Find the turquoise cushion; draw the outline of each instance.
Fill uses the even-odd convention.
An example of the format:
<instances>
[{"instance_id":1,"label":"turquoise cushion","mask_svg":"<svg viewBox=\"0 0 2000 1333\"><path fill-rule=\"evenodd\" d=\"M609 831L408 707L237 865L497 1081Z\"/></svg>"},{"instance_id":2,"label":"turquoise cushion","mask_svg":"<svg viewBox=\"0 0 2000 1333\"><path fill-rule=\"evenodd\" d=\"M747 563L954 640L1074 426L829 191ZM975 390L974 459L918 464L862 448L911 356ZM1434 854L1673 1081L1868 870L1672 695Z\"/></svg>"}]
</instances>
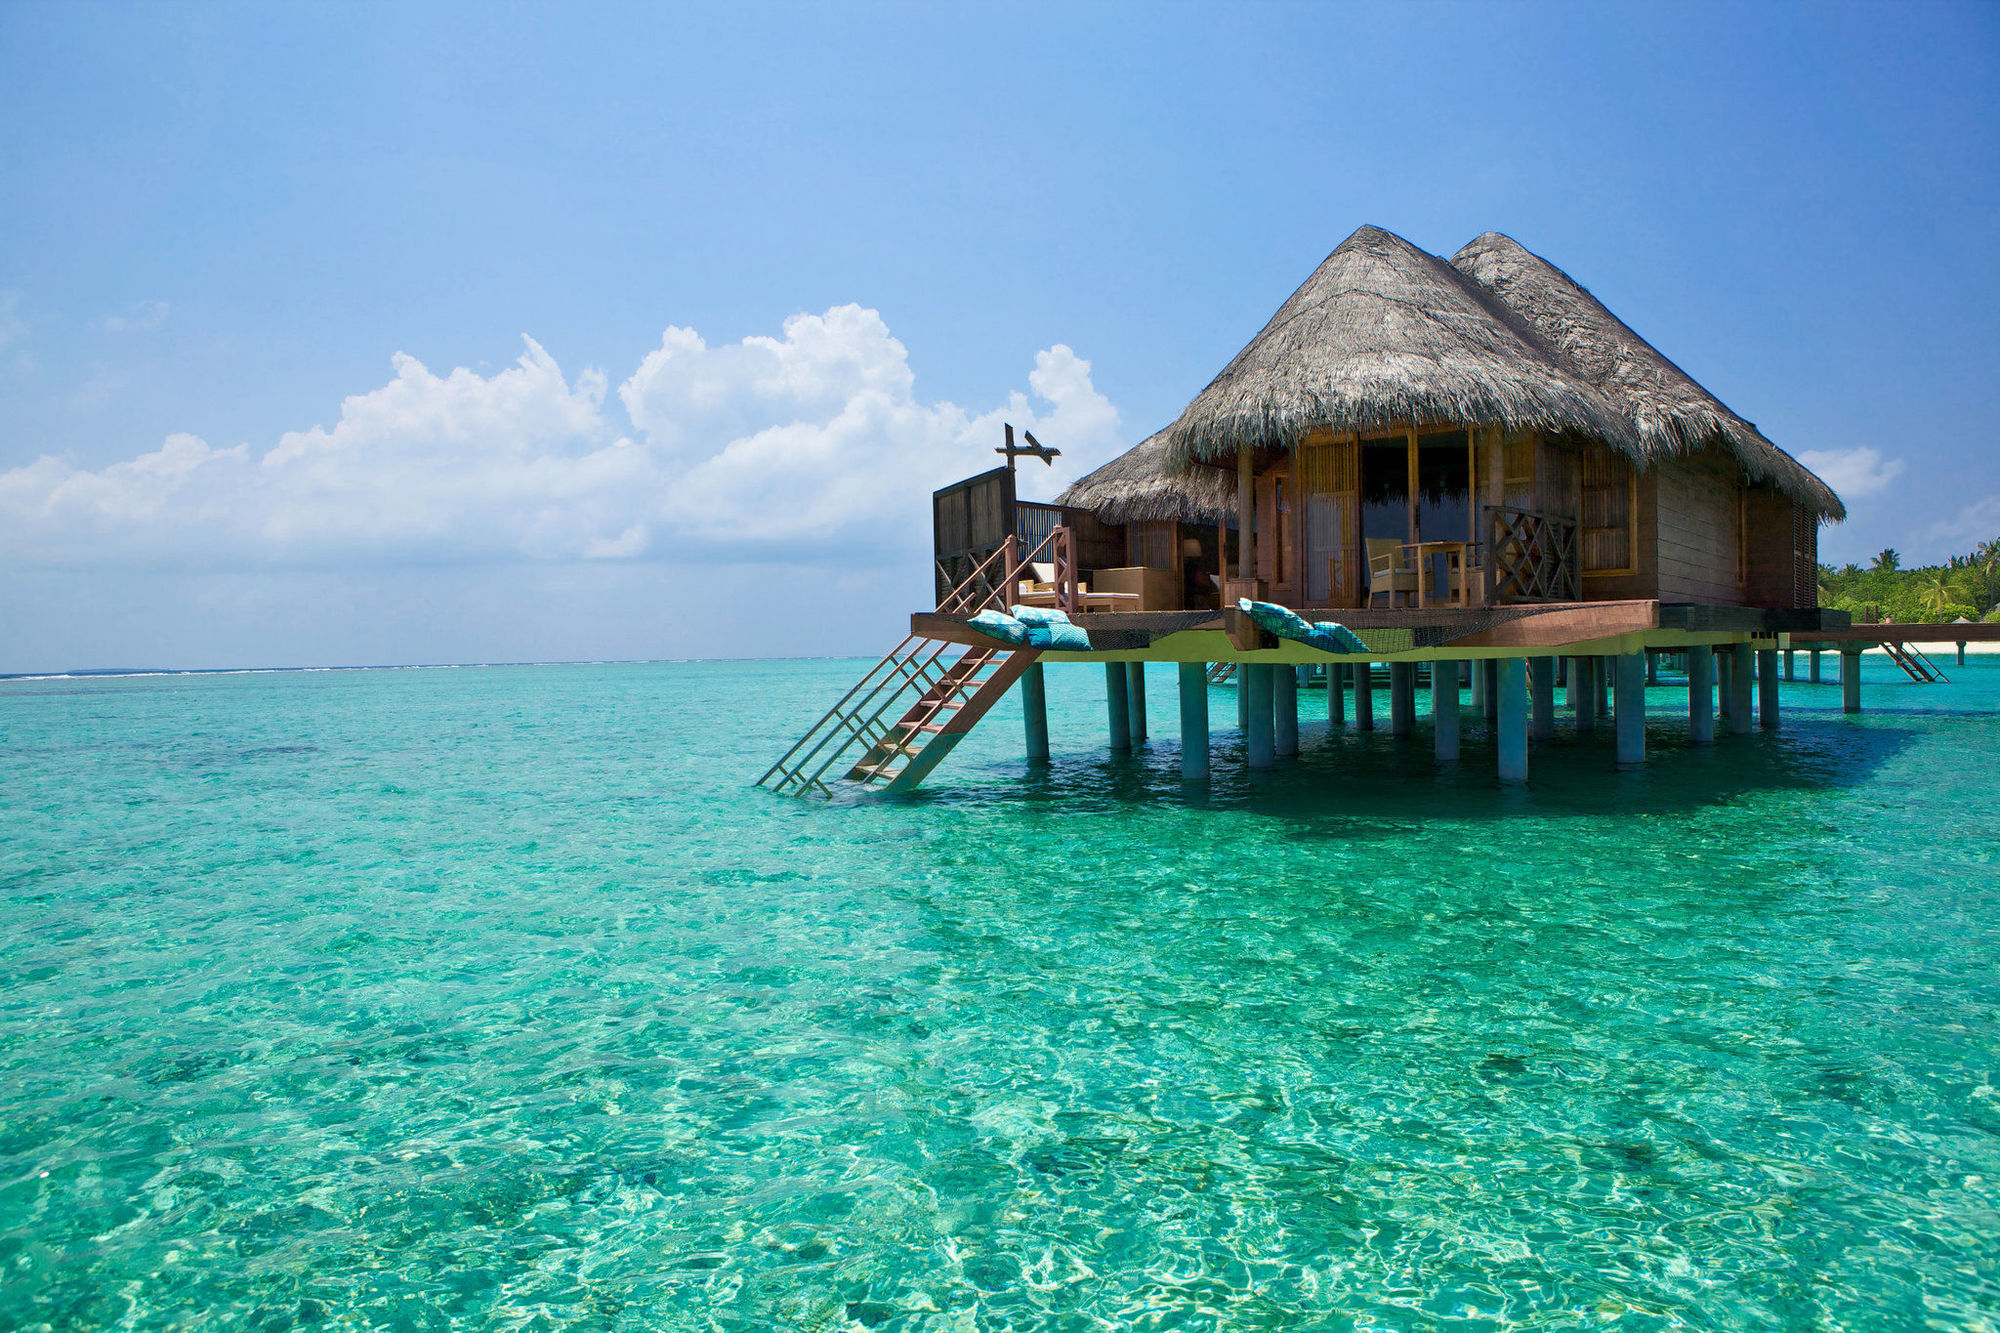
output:
<instances>
[{"instance_id":1,"label":"turquoise cushion","mask_svg":"<svg viewBox=\"0 0 2000 1333\"><path fill-rule=\"evenodd\" d=\"M1067 625L1071 623L1063 611L1057 608L1035 607L1016 605L1011 608L1013 617L1025 625Z\"/></svg>"},{"instance_id":2,"label":"turquoise cushion","mask_svg":"<svg viewBox=\"0 0 2000 1333\"><path fill-rule=\"evenodd\" d=\"M1022 644L1026 639L1026 626L1019 620L999 611L988 609L970 618L969 623L972 627L989 636L1011 644Z\"/></svg>"},{"instance_id":3,"label":"turquoise cushion","mask_svg":"<svg viewBox=\"0 0 2000 1333\"><path fill-rule=\"evenodd\" d=\"M1362 654L1370 651L1366 643L1353 632L1337 622L1316 622L1313 626L1314 634L1307 642L1328 652L1351 654Z\"/></svg>"},{"instance_id":4,"label":"turquoise cushion","mask_svg":"<svg viewBox=\"0 0 2000 1333\"><path fill-rule=\"evenodd\" d=\"M1336 622L1320 622L1309 624L1289 609L1275 604L1247 599L1239 599L1239 608L1260 627L1281 638L1297 641L1324 652L1335 654L1356 654L1369 652L1367 645L1350 630Z\"/></svg>"},{"instance_id":5,"label":"turquoise cushion","mask_svg":"<svg viewBox=\"0 0 2000 1333\"><path fill-rule=\"evenodd\" d=\"M1091 651L1091 645L1087 634L1080 628L1066 622L1061 624L1031 625L1026 626L1026 642L1028 646L1067 651Z\"/></svg>"}]
</instances>

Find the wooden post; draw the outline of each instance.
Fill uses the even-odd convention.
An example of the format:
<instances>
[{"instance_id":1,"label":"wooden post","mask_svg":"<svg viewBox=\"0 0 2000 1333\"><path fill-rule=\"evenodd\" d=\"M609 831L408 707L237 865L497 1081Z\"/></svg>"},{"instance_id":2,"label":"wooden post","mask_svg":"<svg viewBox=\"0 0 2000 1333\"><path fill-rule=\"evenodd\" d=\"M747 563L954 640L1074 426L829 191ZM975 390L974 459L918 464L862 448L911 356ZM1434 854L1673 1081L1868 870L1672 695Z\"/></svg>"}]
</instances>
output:
<instances>
[{"instance_id":1,"label":"wooden post","mask_svg":"<svg viewBox=\"0 0 2000 1333\"><path fill-rule=\"evenodd\" d=\"M1822 683L1821 668L1821 650L1815 648L1809 652L1809 683Z\"/></svg>"},{"instance_id":2,"label":"wooden post","mask_svg":"<svg viewBox=\"0 0 2000 1333\"><path fill-rule=\"evenodd\" d=\"M1128 684L1127 699L1129 714L1129 737L1135 743L1145 741L1148 737L1145 691L1145 666L1143 662L1125 663Z\"/></svg>"},{"instance_id":3,"label":"wooden post","mask_svg":"<svg viewBox=\"0 0 2000 1333\"><path fill-rule=\"evenodd\" d=\"M1645 759L1645 664L1641 653L1627 653L1616 657L1616 759L1621 766L1642 764Z\"/></svg>"},{"instance_id":4,"label":"wooden post","mask_svg":"<svg viewBox=\"0 0 2000 1333\"><path fill-rule=\"evenodd\" d=\"M1353 677L1353 708L1355 729L1363 731L1372 731L1374 727L1374 711L1372 699L1372 662L1363 661L1352 665Z\"/></svg>"},{"instance_id":5,"label":"wooden post","mask_svg":"<svg viewBox=\"0 0 2000 1333\"><path fill-rule=\"evenodd\" d=\"M1525 783L1528 777L1528 717L1525 659L1507 658L1496 663L1498 760L1499 778L1504 783Z\"/></svg>"},{"instance_id":6,"label":"wooden post","mask_svg":"<svg viewBox=\"0 0 2000 1333\"><path fill-rule=\"evenodd\" d=\"M1391 703L1391 733L1397 736L1408 736L1413 728L1415 709L1414 703L1415 667L1412 662L1398 661L1390 664Z\"/></svg>"},{"instance_id":7,"label":"wooden post","mask_svg":"<svg viewBox=\"0 0 2000 1333\"><path fill-rule=\"evenodd\" d=\"M1958 641L1956 645L1957 653L1956 659L1957 665L1961 667L1965 666L1965 658L1967 646L1967 641Z\"/></svg>"},{"instance_id":8,"label":"wooden post","mask_svg":"<svg viewBox=\"0 0 2000 1333\"><path fill-rule=\"evenodd\" d=\"M1554 737L1554 683L1556 658L1544 656L1529 660L1531 717L1530 722L1530 740L1536 743L1546 743Z\"/></svg>"},{"instance_id":9,"label":"wooden post","mask_svg":"<svg viewBox=\"0 0 2000 1333\"><path fill-rule=\"evenodd\" d=\"M1714 706L1712 690L1714 671L1714 653L1709 645L1692 645L1687 650L1687 673L1690 737L1697 744L1712 743L1714 736Z\"/></svg>"},{"instance_id":10,"label":"wooden post","mask_svg":"<svg viewBox=\"0 0 2000 1333\"><path fill-rule=\"evenodd\" d=\"M1258 567L1255 545L1254 522L1255 501L1254 492L1254 466L1252 452L1247 444L1238 444L1238 579L1256 580Z\"/></svg>"},{"instance_id":11,"label":"wooden post","mask_svg":"<svg viewBox=\"0 0 2000 1333\"><path fill-rule=\"evenodd\" d=\"M1434 723L1434 748L1438 762L1455 762L1460 755L1458 668L1456 662L1433 662L1432 667L1432 708Z\"/></svg>"},{"instance_id":12,"label":"wooden post","mask_svg":"<svg viewBox=\"0 0 2000 1333\"><path fill-rule=\"evenodd\" d=\"M1597 661L1594 657L1578 656L1572 659L1568 699L1574 715L1575 730L1580 736L1594 732L1596 719L1594 678Z\"/></svg>"},{"instance_id":13,"label":"wooden post","mask_svg":"<svg viewBox=\"0 0 2000 1333\"><path fill-rule=\"evenodd\" d=\"M1592 658L1592 694L1596 715L1600 719L1608 719L1610 715L1609 704L1609 689L1613 665L1610 659L1602 656Z\"/></svg>"},{"instance_id":14,"label":"wooden post","mask_svg":"<svg viewBox=\"0 0 2000 1333\"><path fill-rule=\"evenodd\" d=\"M1746 641L1732 645L1730 673L1730 729L1732 734L1747 734L1754 723L1752 700L1754 681L1752 673L1754 654L1750 644Z\"/></svg>"},{"instance_id":15,"label":"wooden post","mask_svg":"<svg viewBox=\"0 0 2000 1333\"><path fill-rule=\"evenodd\" d=\"M1185 779L1205 779L1209 773L1209 697L1206 662L1179 663L1182 759L1182 772Z\"/></svg>"},{"instance_id":16,"label":"wooden post","mask_svg":"<svg viewBox=\"0 0 2000 1333\"><path fill-rule=\"evenodd\" d=\"M1713 654L1713 664L1717 693L1719 718L1726 724L1729 720L1734 697L1731 676L1734 666L1733 651L1726 646Z\"/></svg>"},{"instance_id":17,"label":"wooden post","mask_svg":"<svg viewBox=\"0 0 2000 1333\"><path fill-rule=\"evenodd\" d=\"M1483 703L1485 719L1489 727L1497 724L1499 701L1499 691L1498 686L1500 663L1497 659L1485 659L1480 664L1480 668L1485 678L1485 690Z\"/></svg>"},{"instance_id":18,"label":"wooden post","mask_svg":"<svg viewBox=\"0 0 2000 1333\"><path fill-rule=\"evenodd\" d=\"M1486 712L1487 680L1484 660L1473 660L1467 663L1470 680L1469 705L1475 714L1484 717Z\"/></svg>"},{"instance_id":19,"label":"wooden post","mask_svg":"<svg viewBox=\"0 0 2000 1333\"><path fill-rule=\"evenodd\" d=\"M1645 684L1649 687L1656 686L1658 682L1658 653L1647 651L1645 655Z\"/></svg>"},{"instance_id":20,"label":"wooden post","mask_svg":"<svg viewBox=\"0 0 2000 1333\"><path fill-rule=\"evenodd\" d=\"M1049 748L1044 669L1043 664L1036 662L1027 667L1021 679L1021 693L1025 730L1026 757L1030 761L1046 761L1049 757Z\"/></svg>"},{"instance_id":21,"label":"wooden post","mask_svg":"<svg viewBox=\"0 0 2000 1333\"><path fill-rule=\"evenodd\" d=\"M1329 663L1327 667L1327 699L1328 719L1330 726L1342 726L1345 721L1345 679L1349 669L1345 663Z\"/></svg>"},{"instance_id":22,"label":"wooden post","mask_svg":"<svg viewBox=\"0 0 2000 1333\"><path fill-rule=\"evenodd\" d=\"M1783 673L1783 680L1790 682L1796 681L1795 664L1795 650L1788 648L1784 650Z\"/></svg>"},{"instance_id":23,"label":"wooden post","mask_svg":"<svg viewBox=\"0 0 2000 1333\"><path fill-rule=\"evenodd\" d=\"M1767 729L1780 726L1780 683L1777 667L1777 650L1766 649L1758 651L1758 696L1757 707L1759 724Z\"/></svg>"},{"instance_id":24,"label":"wooden post","mask_svg":"<svg viewBox=\"0 0 2000 1333\"><path fill-rule=\"evenodd\" d=\"M1844 714L1859 714L1861 710L1860 679L1861 653L1858 647L1851 650L1843 646L1841 650L1840 677Z\"/></svg>"},{"instance_id":25,"label":"wooden post","mask_svg":"<svg viewBox=\"0 0 2000 1333\"><path fill-rule=\"evenodd\" d=\"M1218 555L1218 582L1225 585L1231 577L1228 556L1227 528L1226 519L1218 517L1217 521Z\"/></svg>"},{"instance_id":26,"label":"wooden post","mask_svg":"<svg viewBox=\"0 0 2000 1333\"><path fill-rule=\"evenodd\" d=\"M1129 682L1124 663L1105 663L1105 672L1107 695L1107 715L1110 733L1109 747L1113 750L1129 750L1131 746L1129 706L1127 696Z\"/></svg>"},{"instance_id":27,"label":"wooden post","mask_svg":"<svg viewBox=\"0 0 2000 1333\"><path fill-rule=\"evenodd\" d=\"M1248 663L1238 662L1233 675L1236 696L1239 733L1247 734L1249 725L1250 707L1248 679Z\"/></svg>"},{"instance_id":28,"label":"wooden post","mask_svg":"<svg viewBox=\"0 0 2000 1333\"><path fill-rule=\"evenodd\" d=\"M1291 665L1277 665L1271 668L1274 676L1274 753L1280 756L1296 756L1299 751L1298 735L1297 668Z\"/></svg>"},{"instance_id":29,"label":"wooden post","mask_svg":"<svg viewBox=\"0 0 2000 1333\"><path fill-rule=\"evenodd\" d=\"M1246 749L1248 765L1252 768L1269 768L1273 765L1274 743L1273 730L1274 720L1273 697L1275 668L1267 664L1244 664L1240 671L1245 675L1244 686L1248 698L1249 718Z\"/></svg>"}]
</instances>

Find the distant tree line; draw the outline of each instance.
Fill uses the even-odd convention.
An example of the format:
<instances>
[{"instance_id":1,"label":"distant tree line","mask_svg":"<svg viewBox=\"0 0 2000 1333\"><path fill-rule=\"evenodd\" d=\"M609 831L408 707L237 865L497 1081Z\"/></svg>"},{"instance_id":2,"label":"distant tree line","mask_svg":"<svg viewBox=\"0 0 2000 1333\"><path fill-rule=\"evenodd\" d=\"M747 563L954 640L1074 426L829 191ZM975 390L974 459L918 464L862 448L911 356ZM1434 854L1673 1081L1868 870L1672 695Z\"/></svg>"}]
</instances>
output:
<instances>
[{"instance_id":1,"label":"distant tree line","mask_svg":"<svg viewBox=\"0 0 2000 1333\"><path fill-rule=\"evenodd\" d=\"M1943 565L1903 569L1899 553L1889 548L1876 554L1867 568L1853 562L1839 567L1820 565L1820 605L1849 611L1857 622L1881 621L1943 623L1962 618L2000 623L2000 539L1983 543L1964 556L1953 556Z\"/></svg>"}]
</instances>

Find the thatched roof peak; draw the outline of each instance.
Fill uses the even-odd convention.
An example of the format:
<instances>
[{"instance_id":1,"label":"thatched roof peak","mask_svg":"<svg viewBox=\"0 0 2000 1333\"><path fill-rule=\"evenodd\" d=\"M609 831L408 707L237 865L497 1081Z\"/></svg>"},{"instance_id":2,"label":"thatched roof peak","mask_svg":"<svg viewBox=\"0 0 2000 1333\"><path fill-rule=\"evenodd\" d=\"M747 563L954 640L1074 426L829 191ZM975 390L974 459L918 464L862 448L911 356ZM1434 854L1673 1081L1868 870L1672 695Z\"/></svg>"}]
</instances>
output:
<instances>
[{"instance_id":1,"label":"thatched roof peak","mask_svg":"<svg viewBox=\"0 0 2000 1333\"><path fill-rule=\"evenodd\" d=\"M1769 482L1822 515L1844 519L1845 509L1831 488L1723 404L1626 325L1566 273L1504 234L1488 231L1463 247L1451 260L1454 267L1483 286L1521 318L1581 376L1602 392L1629 421L1642 461L1648 465L1716 443L1730 451L1753 478Z\"/></svg>"},{"instance_id":2,"label":"thatched roof peak","mask_svg":"<svg viewBox=\"0 0 2000 1333\"><path fill-rule=\"evenodd\" d=\"M1288 448L1312 430L1363 431L1409 422L1444 422L1586 433L1627 449L1636 445L1630 425L1597 388L1582 379L1516 315L1455 267L1379 227L1362 226L1336 249L1165 433L1168 466L1232 459L1242 442L1258 448Z\"/></svg>"},{"instance_id":3,"label":"thatched roof peak","mask_svg":"<svg viewBox=\"0 0 2000 1333\"><path fill-rule=\"evenodd\" d=\"M1089 509L1108 523L1163 521L1235 524L1235 494L1233 477L1214 468L1197 468L1174 474L1168 470L1166 432L1162 430L1072 484L1054 499L1056 504Z\"/></svg>"}]
</instances>

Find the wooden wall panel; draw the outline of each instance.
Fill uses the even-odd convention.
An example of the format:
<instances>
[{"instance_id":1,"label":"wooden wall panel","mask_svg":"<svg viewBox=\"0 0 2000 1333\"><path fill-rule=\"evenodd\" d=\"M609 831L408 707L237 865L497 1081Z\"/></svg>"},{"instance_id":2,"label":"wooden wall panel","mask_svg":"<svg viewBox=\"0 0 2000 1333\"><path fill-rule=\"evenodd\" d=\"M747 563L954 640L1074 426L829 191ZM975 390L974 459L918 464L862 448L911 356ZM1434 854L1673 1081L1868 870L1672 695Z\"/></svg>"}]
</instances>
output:
<instances>
[{"instance_id":1,"label":"wooden wall panel","mask_svg":"<svg viewBox=\"0 0 2000 1333\"><path fill-rule=\"evenodd\" d=\"M1747 605L1746 589L1737 579L1740 471L1734 459L1713 448L1696 455L1666 461L1656 468L1658 596L1662 601L1725 605Z\"/></svg>"}]
</instances>

